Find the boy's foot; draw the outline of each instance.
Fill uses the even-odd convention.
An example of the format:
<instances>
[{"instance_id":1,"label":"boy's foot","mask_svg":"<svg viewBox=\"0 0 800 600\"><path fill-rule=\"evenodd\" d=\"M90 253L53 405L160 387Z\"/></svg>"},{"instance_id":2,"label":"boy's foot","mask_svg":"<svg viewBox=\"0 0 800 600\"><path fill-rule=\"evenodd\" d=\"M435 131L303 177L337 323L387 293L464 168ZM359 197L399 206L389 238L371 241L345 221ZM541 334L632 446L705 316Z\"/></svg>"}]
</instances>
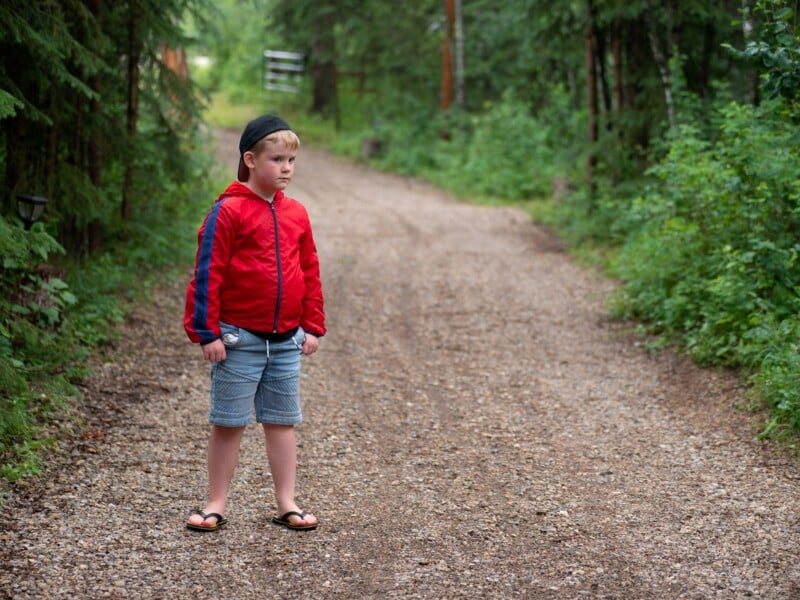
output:
<instances>
[{"instance_id":1,"label":"boy's foot","mask_svg":"<svg viewBox=\"0 0 800 600\"><path fill-rule=\"evenodd\" d=\"M317 518L313 515L304 511L288 511L279 517L274 515L271 521L275 524L294 530L312 530L317 528L319 524Z\"/></svg>"},{"instance_id":2,"label":"boy's foot","mask_svg":"<svg viewBox=\"0 0 800 600\"><path fill-rule=\"evenodd\" d=\"M199 510L194 510L190 516L186 524L187 528L197 531L216 531L227 523L227 519L220 514L215 512L210 512L206 513Z\"/></svg>"}]
</instances>

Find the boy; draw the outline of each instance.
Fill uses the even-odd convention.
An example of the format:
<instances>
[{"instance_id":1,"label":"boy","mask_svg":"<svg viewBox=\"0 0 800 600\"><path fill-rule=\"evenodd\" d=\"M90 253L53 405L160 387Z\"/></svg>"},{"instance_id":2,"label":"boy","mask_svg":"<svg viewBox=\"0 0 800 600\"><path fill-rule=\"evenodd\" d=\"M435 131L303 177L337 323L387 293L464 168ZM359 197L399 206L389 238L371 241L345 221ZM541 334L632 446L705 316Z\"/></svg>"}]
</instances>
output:
<instances>
[{"instance_id":1,"label":"boy","mask_svg":"<svg viewBox=\"0 0 800 600\"><path fill-rule=\"evenodd\" d=\"M292 177L300 140L284 120L268 114L249 122L240 139L238 181L232 182L212 207L199 231L195 274L187 289L184 325L190 340L201 345L204 358L211 363L210 435L208 445L208 501L203 511L195 510L186 522L189 529L206 532L215 531L227 523L225 515L229 487L238 458L241 439L255 406L256 421L262 424L275 491L277 510L272 522L297 531L317 528L317 517L301 510L295 502L296 456L295 425L302 421L298 387L302 355L313 355L326 331L318 258L308 215L303 205L283 194Z\"/></svg>"}]
</instances>

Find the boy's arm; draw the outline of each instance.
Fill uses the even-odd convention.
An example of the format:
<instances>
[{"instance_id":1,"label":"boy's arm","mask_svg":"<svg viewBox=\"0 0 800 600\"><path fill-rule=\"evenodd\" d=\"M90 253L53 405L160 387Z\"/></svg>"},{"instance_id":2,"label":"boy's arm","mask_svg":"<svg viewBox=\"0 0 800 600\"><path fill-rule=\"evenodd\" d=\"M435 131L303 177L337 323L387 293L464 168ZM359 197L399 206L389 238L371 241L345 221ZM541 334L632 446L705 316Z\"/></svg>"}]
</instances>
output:
<instances>
[{"instance_id":1,"label":"boy's arm","mask_svg":"<svg viewBox=\"0 0 800 600\"><path fill-rule=\"evenodd\" d=\"M219 339L220 333L219 323L220 305L220 295L224 272L230 253L230 217L222 208L224 200L220 200L212 209L207 216L198 234L198 249L196 258L195 275L187 289L184 319L184 327L190 339L205 346Z\"/></svg>"},{"instance_id":2,"label":"boy's arm","mask_svg":"<svg viewBox=\"0 0 800 600\"><path fill-rule=\"evenodd\" d=\"M317 346L319 342L317 338L321 337L326 333L324 309L324 301L320 276L320 267L316 247L310 225L309 225L306 234L301 238L300 247L300 253L301 267L304 274L305 290L303 301L303 313L301 319L301 325L308 335L314 336Z\"/></svg>"}]
</instances>

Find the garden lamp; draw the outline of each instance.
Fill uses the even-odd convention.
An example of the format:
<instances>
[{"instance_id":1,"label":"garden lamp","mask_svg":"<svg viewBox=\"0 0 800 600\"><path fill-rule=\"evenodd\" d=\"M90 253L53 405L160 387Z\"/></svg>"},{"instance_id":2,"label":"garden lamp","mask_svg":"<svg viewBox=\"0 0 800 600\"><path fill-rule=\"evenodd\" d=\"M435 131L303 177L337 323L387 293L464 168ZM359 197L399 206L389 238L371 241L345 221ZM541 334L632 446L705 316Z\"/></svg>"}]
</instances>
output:
<instances>
[{"instance_id":1,"label":"garden lamp","mask_svg":"<svg viewBox=\"0 0 800 600\"><path fill-rule=\"evenodd\" d=\"M25 230L29 230L34 222L38 220L44 212L45 206L48 202L48 199L40 196L22 194L17 196L18 210L18 214L25 226Z\"/></svg>"}]
</instances>

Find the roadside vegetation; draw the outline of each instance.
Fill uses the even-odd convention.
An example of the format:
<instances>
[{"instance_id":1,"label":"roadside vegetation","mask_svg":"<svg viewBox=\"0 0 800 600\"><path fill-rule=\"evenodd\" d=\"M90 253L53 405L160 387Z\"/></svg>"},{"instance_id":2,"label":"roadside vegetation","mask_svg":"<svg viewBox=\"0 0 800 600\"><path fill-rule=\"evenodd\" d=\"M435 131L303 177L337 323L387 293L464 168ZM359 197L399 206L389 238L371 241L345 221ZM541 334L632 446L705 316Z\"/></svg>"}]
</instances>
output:
<instances>
[{"instance_id":1,"label":"roadside vegetation","mask_svg":"<svg viewBox=\"0 0 800 600\"><path fill-rule=\"evenodd\" d=\"M202 95L190 93L186 82L159 59L167 47L185 42L182 32L171 24L180 13L178 3L166 3L151 14L141 14L135 26L122 11L101 12L98 6L37 2L0 8L4 33L0 46L0 179L2 190L0 225L0 478L9 483L39 473L48 450L62 437L81 434L81 396L78 385L89 373L89 359L115 340L115 327L124 317L131 302L146 301L152 284L174 276L173 269L191 261L198 208L208 201L213 159L207 155L208 135L200 126ZM17 214L17 196L25 194L48 198L44 215L27 230Z\"/></svg>"},{"instance_id":2,"label":"roadside vegetation","mask_svg":"<svg viewBox=\"0 0 800 600\"><path fill-rule=\"evenodd\" d=\"M520 205L535 219L556 229L576 253L622 283L608 310L635 325L654 349L667 347L690 354L699 364L736 369L751 389L748 409L764 412L761 439L779 440L795 452L800 431L800 235L800 48L798 2L764 0L734 4L719 2L700 8L695 3L589 2L555 10L539 2L520 2L493 12L485 2L464 3L450 51L463 44L465 71L450 84L464 88L461 102L457 90L447 97L448 80L437 63L425 65L410 56L431 53L441 38L404 40L414 28L413 18L393 31L380 30L365 42L358 32L364 24L349 16L336 20L347 48L337 54L337 68L350 72L362 70L367 84L360 87L346 78L328 108L340 127L326 142L332 150L395 172L423 177L467 200ZM280 20L286 40L304 48L315 23L306 21L299 3ZM387 37L386 47L417 48L417 52L390 54L370 45L378 35ZM366 7L376 24L386 19L381 2ZM431 96L436 87L440 105L419 103L425 88ZM397 72L405 84L386 86ZM480 49L494 48L488 59ZM326 97L317 89L312 100ZM447 31L447 17L438 22ZM637 52L650 53L645 62Z\"/></svg>"},{"instance_id":3,"label":"roadside vegetation","mask_svg":"<svg viewBox=\"0 0 800 600\"><path fill-rule=\"evenodd\" d=\"M190 264L198 221L214 192L228 176L212 168L209 126L239 128L263 110L281 113L296 127L304 140L380 169L425 178L467 200L520 206L564 236L574 251L622 282L609 310L639 327L651 345L685 351L702 364L736 368L751 387L752 409L766 409L761 436L795 447L800 431L800 263L800 41L797 34L798 2L782 0L732 2L574 2L558 6L537 0L503 3L427 0L403 6L376 0L211 2L195 0L121 10L96 3L52 2L0 8L5 37L0 42L0 180L3 190L0 228L0 475L7 483L38 472L45 449L61 436L80 431L78 382L88 375L88 358L114 339L114 326L125 316L127 303L146 299L148 285ZM264 90L266 48L300 52L306 56L298 94ZM44 217L27 231L15 214L18 194L34 194L49 198Z\"/></svg>"}]
</instances>

